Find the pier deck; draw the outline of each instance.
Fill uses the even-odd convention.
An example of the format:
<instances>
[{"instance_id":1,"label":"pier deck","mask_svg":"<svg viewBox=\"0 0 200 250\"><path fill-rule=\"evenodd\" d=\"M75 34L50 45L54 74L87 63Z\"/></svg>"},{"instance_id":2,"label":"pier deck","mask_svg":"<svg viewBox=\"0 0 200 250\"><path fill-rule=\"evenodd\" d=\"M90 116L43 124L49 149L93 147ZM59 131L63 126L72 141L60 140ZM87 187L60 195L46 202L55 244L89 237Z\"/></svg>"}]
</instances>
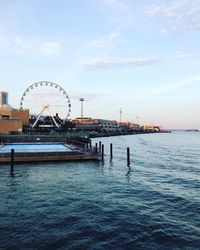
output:
<instances>
[{"instance_id":1,"label":"pier deck","mask_svg":"<svg viewBox=\"0 0 200 250\"><path fill-rule=\"evenodd\" d=\"M38 162L59 161L72 161L95 160L101 160L101 153L97 152L96 153L96 149L92 147L88 148L87 145L83 148L77 147L74 145L60 143L16 143L6 144L0 147L0 163L11 163L11 150L14 150L14 163L31 162Z\"/></svg>"},{"instance_id":2,"label":"pier deck","mask_svg":"<svg viewBox=\"0 0 200 250\"><path fill-rule=\"evenodd\" d=\"M99 153L87 152L82 152L84 153L78 152L31 152L25 153L19 152L14 154L14 161L15 163L32 162L41 162L60 161L74 161L93 160L100 160L101 158L100 154ZM10 163L11 159L11 154L9 153L0 153L0 163Z\"/></svg>"}]
</instances>

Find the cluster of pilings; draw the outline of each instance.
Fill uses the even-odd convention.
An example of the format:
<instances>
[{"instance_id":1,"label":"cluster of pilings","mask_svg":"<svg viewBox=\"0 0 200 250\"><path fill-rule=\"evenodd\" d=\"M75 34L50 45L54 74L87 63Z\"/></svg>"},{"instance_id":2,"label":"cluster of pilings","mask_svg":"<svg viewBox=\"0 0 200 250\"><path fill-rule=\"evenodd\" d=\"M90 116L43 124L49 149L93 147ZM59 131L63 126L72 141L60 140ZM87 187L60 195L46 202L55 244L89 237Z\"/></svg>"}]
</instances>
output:
<instances>
[{"instance_id":1,"label":"cluster of pilings","mask_svg":"<svg viewBox=\"0 0 200 250\"><path fill-rule=\"evenodd\" d=\"M97 142L96 144L95 142L95 151L100 153L102 158L102 161L104 161L104 144L101 143L101 141L99 141L99 147ZM127 147L127 166L130 166L130 149L131 148ZM114 159L113 158L113 145L114 144L110 143L110 160Z\"/></svg>"},{"instance_id":2,"label":"cluster of pilings","mask_svg":"<svg viewBox=\"0 0 200 250\"><path fill-rule=\"evenodd\" d=\"M100 154L101 155L101 159L103 163L104 161L104 143L103 145L101 141L99 141L99 146L98 143L95 143L95 152ZM11 149L10 158L10 171L12 177L14 170L14 156L15 152L14 149ZM127 147L127 165L129 168L130 164L130 149L131 148ZM113 145L114 144L110 143L110 160L114 159L113 158ZM90 145L91 147L91 144Z\"/></svg>"}]
</instances>

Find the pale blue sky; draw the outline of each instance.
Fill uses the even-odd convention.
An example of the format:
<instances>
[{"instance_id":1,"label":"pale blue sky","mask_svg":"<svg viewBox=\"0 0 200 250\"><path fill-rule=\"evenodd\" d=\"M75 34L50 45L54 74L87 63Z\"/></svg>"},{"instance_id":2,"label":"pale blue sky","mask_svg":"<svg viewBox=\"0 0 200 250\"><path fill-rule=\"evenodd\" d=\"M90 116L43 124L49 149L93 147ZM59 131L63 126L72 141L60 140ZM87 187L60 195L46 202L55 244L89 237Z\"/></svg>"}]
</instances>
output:
<instances>
[{"instance_id":1,"label":"pale blue sky","mask_svg":"<svg viewBox=\"0 0 200 250\"><path fill-rule=\"evenodd\" d=\"M84 115L93 117L119 120L119 111L122 107L122 119L136 122L137 115L141 124L152 123L157 124L166 128L200 128L200 30L200 0L194 0L96 0L28 0L0 0L0 89L9 92L9 101L12 106L19 107L20 98L25 89L31 84L38 81L47 80L60 84L66 91L71 99L72 106L71 119L80 116L80 103L77 97L84 97L86 100L84 104Z\"/></svg>"}]
</instances>

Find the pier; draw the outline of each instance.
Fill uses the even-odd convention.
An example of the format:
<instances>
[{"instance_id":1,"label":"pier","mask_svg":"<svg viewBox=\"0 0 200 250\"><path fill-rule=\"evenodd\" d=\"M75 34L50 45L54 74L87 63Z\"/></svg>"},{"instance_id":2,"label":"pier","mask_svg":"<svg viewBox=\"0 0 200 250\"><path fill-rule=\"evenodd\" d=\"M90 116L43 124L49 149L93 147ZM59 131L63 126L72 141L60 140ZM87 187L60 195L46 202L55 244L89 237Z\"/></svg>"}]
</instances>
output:
<instances>
[{"instance_id":1,"label":"pier","mask_svg":"<svg viewBox=\"0 0 200 250\"><path fill-rule=\"evenodd\" d=\"M0 163L10 163L13 165L14 163L35 162L75 161L96 160L98 161L102 159L101 151L96 147L91 145L91 140L88 138L69 138L62 136L30 136L6 135L0 137L1 142L0 153ZM12 164L11 161L11 154L12 156Z\"/></svg>"},{"instance_id":2,"label":"pier","mask_svg":"<svg viewBox=\"0 0 200 250\"><path fill-rule=\"evenodd\" d=\"M18 152L14 154L14 159L11 164L18 163L38 162L43 162L68 161L73 161L98 160L96 161L101 160L101 156L99 153L91 152L28 152L30 153L24 152ZM11 161L11 153L0 153L0 163L10 163Z\"/></svg>"}]
</instances>

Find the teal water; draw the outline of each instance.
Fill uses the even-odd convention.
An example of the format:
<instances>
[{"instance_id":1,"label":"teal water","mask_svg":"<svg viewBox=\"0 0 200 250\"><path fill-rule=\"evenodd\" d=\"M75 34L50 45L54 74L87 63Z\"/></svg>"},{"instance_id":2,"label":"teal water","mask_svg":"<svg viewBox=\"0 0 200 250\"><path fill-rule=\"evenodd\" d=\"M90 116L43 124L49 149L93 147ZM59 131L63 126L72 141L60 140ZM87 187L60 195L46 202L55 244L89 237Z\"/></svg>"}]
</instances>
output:
<instances>
[{"instance_id":1,"label":"teal water","mask_svg":"<svg viewBox=\"0 0 200 250\"><path fill-rule=\"evenodd\" d=\"M0 249L200 249L200 133L186 132L176 132L169 134L156 134L136 135L93 139L93 143L101 140L105 147L105 162L80 162L15 165L14 177L10 177L9 166L0 165ZM130 147L131 155L131 165L128 169L126 162L126 147ZM109 157L109 143L113 143L113 161Z\"/></svg>"}]
</instances>

